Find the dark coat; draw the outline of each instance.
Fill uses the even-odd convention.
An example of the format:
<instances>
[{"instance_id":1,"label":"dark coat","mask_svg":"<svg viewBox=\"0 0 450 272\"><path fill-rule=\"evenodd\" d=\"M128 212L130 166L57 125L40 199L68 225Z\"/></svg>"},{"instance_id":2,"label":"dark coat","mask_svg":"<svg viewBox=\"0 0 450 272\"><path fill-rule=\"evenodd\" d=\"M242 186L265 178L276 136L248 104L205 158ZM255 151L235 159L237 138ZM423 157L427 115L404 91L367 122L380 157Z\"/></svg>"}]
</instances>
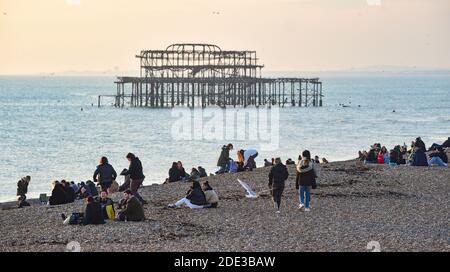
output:
<instances>
[{"instance_id":1,"label":"dark coat","mask_svg":"<svg viewBox=\"0 0 450 272\"><path fill-rule=\"evenodd\" d=\"M441 145L444 147L448 147L446 148L450 147L450 138L449 138Z\"/></svg>"},{"instance_id":2,"label":"dark coat","mask_svg":"<svg viewBox=\"0 0 450 272\"><path fill-rule=\"evenodd\" d=\"M87 225L91 224L96 225L105 223L100 203L96 202L92 202L92 203L87 204L85 212L83 219L83 225Z\"/></svg>"},{"instance_id":3,"label":"dark coat","mask_svg":"<svg viewBox=\"0 0 450 272\"><path fill-rule=\"evenodd\" d=\"M87 192L88 191L90 195L94 197L94 196L98 196L98 192L97 188L93 182L88 182L90 181L86 182L86 187L88 188Z\"/></svg>"},{"instance_id":4,"label":"dark coat","mask_svg":"<svg viewBox=\"0 0 450 272\"><path fill-rule=\"evenodd\" d=\"M200 174L200 176L201 178L206 177L207 177L207 174L205 169L201 167L199 167L198 170Z\"/></svg>"},{"instance_id":5,"label":"dark coat","mask_svg":"<svg viewBox=\"0 0 450 272\"><path fill-rule=\"evenodd\" d=\"M192 204L201 206L207 204L205 195L201 188L195 188L188 191L186 198L189 199Z\"/></svg>"},{"instance_id":6,"label":"dark coat","mask_svg":"<svg viewBox=\"0 0 450 272\"><path fill-rule=\"evenodd\" d=\"M27 195L25 194L27 194L29 182L25 179L27 178L22 178L22 179L18 181L17 186L17 196Z\"/></svg>"},{"instance_id":7,"label":"dark coat","mask_svg":"<svg viewBox=\"0 0 450 272\"><path fill-rule=\"evenodd\" d=\"M269 186L270 188L283 187L285 182L289 176L289 174L287 168L284 164L280 163L271 168L269 175Z\"/></svg>"},{"instance_id":8,"label":"dark coat","mask_svg":"<svg viewBox=\"0 0 450 272\"><path fill-rule=\"evenodd\" d=\"M416 139L415 146L416 147L417 147L421 149L425 152L426 152L426 147L424 142L420 139L418 139L417 141Z\"/></svg>"},{"instance_id":9,"label":"dark coat","mask_svg":"<svg viewBox=\"0 0 450 272\"><path fill-rule=\"evenodd\" d=\"M132 196L126 201L125 206L121 213L125 216L128 221L143 221L145 220L145 216L143 208L141 203L136 197Z\"/></svg>"},{"instance_id":10,"label":"dark coat","mask_svg":"<svg viewBox=\"0 0 450 272\"><path fill-rule=\"evenodd\" d=\"M144 179L145 177L143 173L143 170L141 161L136 156L131 162L128 170L122 173L124 175L130 175L130 177L133 181L134 180Z\"/></svg>"},{"instance_id":11,"label":"dark coat","mask_svg":"<svg viewBox=\"0 0 450 272\"><path fill-rule=\"evenodd\" d=\"M49 204L52 205L59 205L68 203L68 199L64 188L62 184L56 184L52 191L51 195L49 199Z\"/></svg>"},{"instance_id":12,"label":"dark coat","mask_svg":"<svg viewBox=\"0 0 450 272\"><path fill-rule=\"evenodd\" d=\"M225 167L227 166L229 159L229 150L227 146L223 146L222 149L220 156L217 163L217 166L226 168Z\"/></svg>"},{"instance_id":13,"label":"dark coat","mask_svg":"<svg viewBox=\"0 0 450 272\"><path fill-rule=\"evenodd\" d=\"M169 176L168 181L171 182L176 182L180 180L181 179L180 176L180 171L176 168L173 167L169 169Z\"/></svg>"},{"instance_id":14,"label":"dark coat","mask_svg":"<svg viewBox=\"0 0 450 272\"><path fill-rule=\"evenodd\" d=\"M314 184L316 177L313 169L308 170L310 171L302 172L298 172L297 170L296 183L296 189L299 189L300 186L311 186Z\"/></svg>"},{"instance_id":15,"label":"dark coat","mask_svg":"<svg viewBox=\"0 0 450 272\"><path fill-rule=\"evenodd\" d=\"M413 160L411 165L414 166L428 166L428 163L427 158L425 152L421 149L417 149L415 153L413 155Z\"/></svg>"},{"instance_id":16,"label":"dark coat","mask_svg":"<svg viewBox=\"0 0 450 272\"><path fill-rule=\"evenodd\" d=\"M71 186L69 185L71 184L67 184L64 188L66 195L68 203L73 203L76 198L75 192Z\"/></svg>"},{"instance_id":17,"label":"dark coat","mask_svg":"<svg viewBox=\"0 0 450 272\"><path fill-rule=\"evenodd\" d=\"M98 164L97 168L94 173L93 178L94 182L99 182L100 184L111 185L113 180L117 179L117 174L115 170L110 164L106 163L105 164L99 165ZM98 176L98 181L97 179Z\"/></svg>"}]
</instances>

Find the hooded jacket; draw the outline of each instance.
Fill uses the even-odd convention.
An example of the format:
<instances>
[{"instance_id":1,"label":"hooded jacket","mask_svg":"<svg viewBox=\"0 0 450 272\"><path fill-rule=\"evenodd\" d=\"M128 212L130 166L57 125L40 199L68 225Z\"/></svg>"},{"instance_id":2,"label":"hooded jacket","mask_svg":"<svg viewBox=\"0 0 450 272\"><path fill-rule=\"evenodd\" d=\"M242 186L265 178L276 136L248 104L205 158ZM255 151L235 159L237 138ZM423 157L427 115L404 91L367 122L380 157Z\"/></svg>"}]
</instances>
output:
<instances>
[{"instance_id":1,"label":"hooded jacket","mask_svg":"<svg viewBox=\"0 0 450 272\"><path fill-rule=\"evenodd\" d=\"M117 174L115 170L109 163L105 163L105 164L98 165L97 168L94 173L93 178L94 182L98 182L101 184L112 184L112 181L116 179L117 178ZM98 176L98 181L97 179Z\"/></svg>"},{"instance_id":2,"label":"hooded jacket","mask_svg":"<svg viewBox=\"0 0 450 272\"><path fill-rule=\"evenodd\" d=\"M283 187L286 180L288 179L289 175L287 168L284 164L280 163L271 168L269 175L269 186L270 188L279 187Z\"/></svg>"},{"instance_id":3,"label":"hooded jacket","mask_svg":"<svg viewBox=\"0 0 450 272\"><path fill-rule=\"evenodd\" d=\"M229 159L229 150L227 146L223 146L222 149L220 156L217 163L217 166L225 168L227 166Z\"/></svg>"}]
</instances>

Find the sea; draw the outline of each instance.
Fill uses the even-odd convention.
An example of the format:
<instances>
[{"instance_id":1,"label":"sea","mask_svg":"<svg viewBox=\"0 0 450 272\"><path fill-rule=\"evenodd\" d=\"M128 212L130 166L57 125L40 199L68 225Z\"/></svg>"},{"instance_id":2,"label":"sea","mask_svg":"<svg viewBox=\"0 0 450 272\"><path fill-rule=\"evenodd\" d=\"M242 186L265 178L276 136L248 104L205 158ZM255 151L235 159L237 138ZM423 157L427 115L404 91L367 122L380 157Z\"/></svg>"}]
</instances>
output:
<instances>
[{"instance_id":1,"label":"sea","mask_svg":"<svg viewBox=\"0 0 450 272\"><path fill-rule=\"evenodd\" d=\"M256 148L258 152L257 163L261 167L265 158L281 157L283 161L290 158L295 161L303 150L308 149L313 154L332 162L356 158L359 150L368 149L371 144L379 142L389 148L399 144L409 144L419 135L426 144L441 143L450 136L450 73L367 73L326 73L318 75L323 83L323 107L290 107L265 109L264 113L270 115L270 132L259 132L256 137L251 137L254 122L254 115L247 113L263 109L213 109L202 117L188 116L180 117L184 113L180 109L114 108L109 101L103 101L103 107L97 108L98 95L115 94L114 76L0 76L0 202L15 200L17 180L29 174L32 178L27 197L38 197L40 193L51 193L51 181L63 179L78 182L91 179L100 158L105 155L118 173L129 165L125 157L128 152L136 154L142 161L146 178L144 184L162 183L168 175L168 171L173 161L182 161L187 172L193 167L203 166L208 173L215 171L221 146L230 142L234 144L235 150L230 153L234 159L238 149ZM248 118L236 122L235 126L244 124L250 127L243 138L234 133L220 137L199 136L198 130L211 130L211 125L223 125L222 118L210 119L211 115L228 113L239 115L248 114ZM191 128L193 134L177 133L184 122L188 123L182 130ZM264 145L264 141L272 143L270 148ZM123 182L123 177L118 177L118 183Z\"/></svg>"}]
</instances>

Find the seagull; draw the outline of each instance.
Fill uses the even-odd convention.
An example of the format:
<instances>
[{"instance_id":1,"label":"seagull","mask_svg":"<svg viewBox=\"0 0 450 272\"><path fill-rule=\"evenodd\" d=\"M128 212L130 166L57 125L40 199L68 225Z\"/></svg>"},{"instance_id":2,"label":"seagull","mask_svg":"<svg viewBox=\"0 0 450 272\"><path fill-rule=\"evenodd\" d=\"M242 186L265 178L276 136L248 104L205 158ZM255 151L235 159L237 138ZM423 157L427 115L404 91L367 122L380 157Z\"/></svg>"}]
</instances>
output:
<instances>
[{"instance_id":1,"label":"seagull","mask_svg":"<svg viewBox=\"0 0 450 272\"><path fill-rule=\"evenodd\" d=\"M239 179L237 179L237 180L244 189L246 190L247 194L245 196L248 198L258 198L258 194L252 190L252 188L246 183Z\"/></svg>"}]
</instances>

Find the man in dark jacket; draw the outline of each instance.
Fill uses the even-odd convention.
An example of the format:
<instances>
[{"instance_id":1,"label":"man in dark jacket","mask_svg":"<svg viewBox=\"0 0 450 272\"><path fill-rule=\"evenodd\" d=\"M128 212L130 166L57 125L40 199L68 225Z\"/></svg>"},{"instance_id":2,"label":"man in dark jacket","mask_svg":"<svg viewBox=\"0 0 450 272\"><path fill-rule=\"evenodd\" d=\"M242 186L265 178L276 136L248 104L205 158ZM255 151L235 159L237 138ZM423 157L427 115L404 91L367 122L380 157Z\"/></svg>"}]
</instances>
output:
<instances>
[{"instance_id":1,"label":"man in dark jacket","mask_svg":"<svg viewBox=\"0 0 450 272\"><path fill-rule=\"evenodd\" d=\"M23 198L26 198L26 196L28 189L29 184L31 180L31 177L29 176L25 176L27 177L23 177L22 179L18 181L17 186L17 196L19 196Z\"/></svg>"},{"instance_id":2,"label":"man in dark jacket","mask_svg":"<svg viewBox=\"0 0 450 272\"><path fill-rule=\"evenodd\" d=\"M114 168L108 163L108 159L106 157L102 157L100 161L100 163L97 167L94 173L93 178L94 182L99 182L102 191L107 191L111 186L113 181L117 178L117 174ZM96 178L99 177L99 179Z\"/></svg>"},{"instance_id":3,"label":"man in dark jacket","mask_svg":"<svg viewBox=\"0 0 450 272\"><path fill-rule=\"evenodd\" d=\"M129 168L128 170L122 172L125 176L129 175L130 177L130 189L134 197L135 197L143 204L147 204L147 202L142 198L138 192L139 187L141 186L145 178L143 171L142 164L138 157L137 157L132 153L128 153L126 157L130 163Z\"/></svg>"},{"instance_id":4,"label":"man in dark jacket","mask_svg":"<svg viewBox=\"0 0 450 272\"><path fill-rule=\"evenodd\" d=\"M83 219L83 225L87 225L91 224L96 225L105 223L102 212L100 203L96 202L95 202L93 197L88 197L87 200L87 204L85 212Z\"/></svg>"},{"instance_id":5,"label":"man in dark jacket","mask_svg":"<svg viewBox=\"0 0 450 272\"><path fill-rule=\"evenodd\" d=\"M275 159L275 164L271 169L269 175L269 189L271 190L272 194L273 200L276 206L276 213L280 213L280 209L281 199L285 186L285 182L288 178L289 174L286 166L282 164L280 157Z\"/></svg>"},{"instance_id":6,"label":"man in dark jacket","mask_svg":"<svg viewBox=\"0 0 450 272\"><path fill-rule=\"evenodd\" d=\"M222 147L221 153L217 163L217 166L220 167L216 174L220 174L226 172L227 166L229 162L230 158L229 153L232 149L233 151L233 146L231 143L227 145Z\"/></svg>"},{"instance_id":7,"label":"man in dark jacket","mask_svg":"<svg viewBox=\"0 0 450 272\"><path fill-rule=\"evenodd\" d=\"M145 220L145 216L143 208L141 203L137 198L133 196L131 190L126 190L123 194L124 198L123 200L124 206L122 211L118 213L118 220L123 221L143 221Z\"/></svg>"}]
</instances>

